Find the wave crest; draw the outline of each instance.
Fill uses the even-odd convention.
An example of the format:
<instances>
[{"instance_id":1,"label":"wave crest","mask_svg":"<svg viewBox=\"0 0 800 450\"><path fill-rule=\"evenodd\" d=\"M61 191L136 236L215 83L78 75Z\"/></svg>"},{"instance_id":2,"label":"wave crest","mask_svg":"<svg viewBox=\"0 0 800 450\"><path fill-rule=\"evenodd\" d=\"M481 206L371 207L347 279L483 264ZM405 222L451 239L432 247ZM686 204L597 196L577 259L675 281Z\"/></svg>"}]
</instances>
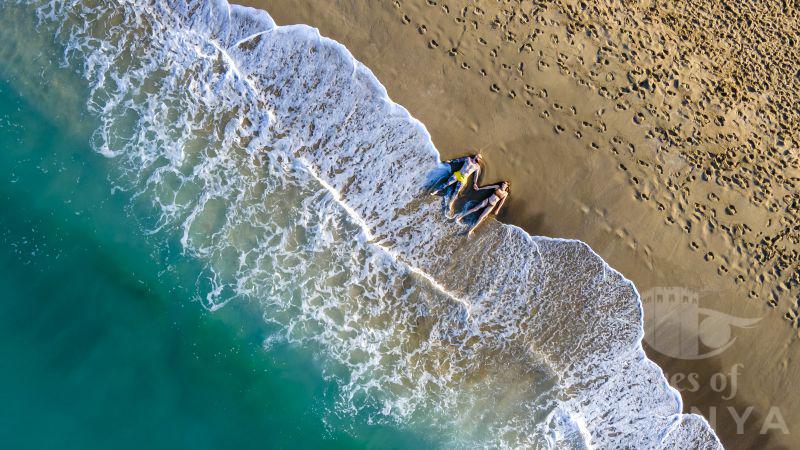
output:
<instances>
[{"instance_id":1,"label":"wave crest","mask_svg":"<svg viewBox=\"0 0 800 450\"><path fill-rule=\"evenodd\" d=\"M80 71L89 84L88 108L102 123L93 136L96 150L114 161L113 186L131 194L131 209L147 233L180 245L181 251L204 264L197 280L198 299L211 311L239 298L259 302L265 320L278 326L281 338L324 354L324 373L338 384L339 414L365 414L369 420L442 431L448 446L567 448L599 447L722 447L703 417L681 414L681 399L642 350L642 307L636 288L582 242L530 236L518 228L493 222L467 243L460 228L442 218L437 203L422 192L430 173L439 167L439 156L424 126L391 100L378 80L341 45L306 26L277 26L267 13L218 1L82 1L33 2L43 24L52 24L68 64Z\"/></svg>"}]
</instances>

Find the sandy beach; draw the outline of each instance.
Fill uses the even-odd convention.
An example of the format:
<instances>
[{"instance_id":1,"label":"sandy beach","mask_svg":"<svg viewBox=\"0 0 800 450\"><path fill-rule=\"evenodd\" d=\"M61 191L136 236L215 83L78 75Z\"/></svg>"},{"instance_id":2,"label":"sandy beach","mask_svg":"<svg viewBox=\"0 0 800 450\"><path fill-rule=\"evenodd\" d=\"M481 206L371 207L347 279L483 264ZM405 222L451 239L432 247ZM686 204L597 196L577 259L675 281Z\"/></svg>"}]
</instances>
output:
<instances>
[{"instance_id":1,"label":"sandy beach","mask_svg":"<svg viewBox=\"0 0 800 450\"><path fill-rule=\"evenodd\" d=\"M800 419L799 396L791 381L797 380L798 266L800 194L796 191L800 175L796 137L800 80L791 61L796 60L796 16L776 3L677 2L669 5L650 1L624 6L616 2L525 5L521 2L402 0L320 2L307 0L252 0L243 4L267 9L279 24L309 24L345 46L383 82L391 98L425 124L445 159L481 150L487 160L481 183L510 180L512 197L498 220L520 226L532 234L584 240L610 264L634 282L647 302L660 293L689 292L698 302L697 314L682 323L684 351L677 353L653 337L644 347L684 397L685 410L706 415L727 448L792 448ZM645 323L663 324L662 318L645 315Z\"/></svg>"}]
</instances>

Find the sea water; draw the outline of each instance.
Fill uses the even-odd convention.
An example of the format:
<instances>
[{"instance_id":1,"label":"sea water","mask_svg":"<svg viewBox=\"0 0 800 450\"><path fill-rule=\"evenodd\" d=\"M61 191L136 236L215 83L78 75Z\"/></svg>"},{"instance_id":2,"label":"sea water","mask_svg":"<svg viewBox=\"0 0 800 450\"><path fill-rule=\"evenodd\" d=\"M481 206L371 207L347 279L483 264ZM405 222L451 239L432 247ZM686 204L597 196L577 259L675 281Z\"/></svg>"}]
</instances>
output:
<instances>
[{"instance_id":1,"label":"sea water","mask_svg":"<svg viewBox=\"0 0 800 450\"><path fill-rule=\"evenodd\" d=\"M641 305L634 286L580 242L529 236L518 228L490 222L472 241L442 215L439 201L424 190L444 170L424 126L391 101L378 81L341 46L305 26L277 27L267 13L220 2L36 1L0 5L3 114L3 278L10 294L3 300L6 397L19 405L7 433L12 442L126 445L236 447L306 446L449 447L533 447L540 448L718 446L719 442L702 417L680 414L681 400L641 349ZM13 433L38 419L49 425L50 434Z\"/></svg>"},{"instance_id":2,"label":"sea water","mask_svg":"<svg viewBox=\"0 0 800 450\"><path fill-rule=\"evenodd\" d=\"M97 123L63 101L69 96L64 84L37 92L49 80L17 78L8 67L9 47L5 45L0 70L0 280L4 289L0 302L0 447L10 449L150 449L377 448L434 446L436 441L357 420L335 426L325 410L336 387L322 378L313 354L278 344L266 353L262 346L266 330L257 311L225 309L211 315L194 301L194 268L190 262L166 274L158 263L157 248L132 226L126 212L127 197L109 192L105 161L92 155L89 130ZM52 84L69 81L49 73Z\"/></svg>"}]
</instances>

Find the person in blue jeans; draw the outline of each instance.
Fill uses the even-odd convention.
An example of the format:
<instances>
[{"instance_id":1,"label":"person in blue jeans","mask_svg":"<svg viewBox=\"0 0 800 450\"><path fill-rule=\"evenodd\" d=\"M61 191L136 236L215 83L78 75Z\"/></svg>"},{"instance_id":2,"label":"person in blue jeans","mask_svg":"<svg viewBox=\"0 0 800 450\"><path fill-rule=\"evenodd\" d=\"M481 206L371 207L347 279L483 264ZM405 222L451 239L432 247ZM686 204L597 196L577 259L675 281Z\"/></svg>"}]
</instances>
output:
<instances>
[{"instance_id":1,"label":"person in blue jeans","mask_svg":"<svg viewBox=\"0 0 800 450\"><path fill-rule=\"evenodd\" d=\"M473 182L473 189L478 190L477 182L481 169L480 164L482 161L482 156L480 153L475 155L463 157L447 161L448 164L461 164L460 168L451 174L443 186L433 191L432 195L444 192L450 187L455 184L455 190L448 202L448 209L451 216L455 202L466 184L470 176L474 175Z\"/></svg>"}]
</instances>

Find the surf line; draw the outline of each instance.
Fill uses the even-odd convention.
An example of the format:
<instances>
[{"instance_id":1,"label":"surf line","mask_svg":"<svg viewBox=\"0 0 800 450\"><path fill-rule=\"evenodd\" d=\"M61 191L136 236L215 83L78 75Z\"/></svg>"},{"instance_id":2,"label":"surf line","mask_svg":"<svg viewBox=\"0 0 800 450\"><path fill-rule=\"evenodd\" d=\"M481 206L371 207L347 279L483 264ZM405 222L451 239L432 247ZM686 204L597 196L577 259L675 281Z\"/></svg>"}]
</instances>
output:
<instances>
[{"instance_id":1,"label":"surf line","mask_svg":"<svg viewBox=\"0 0 800 450\"><path fill-rule=\"evenodd\" d=\"M464 307L467 321L471 319L471 304L448 290L429 274L424 271L405 262L392 250L376 242L367 224L359 214L342 199L341 194L337 190L318 175L311 165L301 156L298 161L303 168L330 193L335 202L344 209L349 216L358 224L365 236L367 242L388 255L393 261L397 262L416 275L425 280L435 289ZM229 65L234 76L234 82L239 80L243 81L253 96L257 99L259 98L258 91L249 78L241 73L235 59L228 53L226 49L204 35L200 35L202 39L208 42L222 55L225 62ZM236 46L258 36L274 32L281 27L273 24L273 27L253 34L241 39L233 45ZM347 49L336 41L320 37L336 44L340 51ZM358 65L357 60L353 71L357 69ZM387 96L386 101L389 101Z\"/></svg>"},{"instance_id":2,"label":"surf line","mask_svg":"<svg viewBox=\"0 0 800 450\"><path fill-rule=\"evenodd\" d=\"M341 194L337 190L318 175L309 162L300 156L298 161L303 168L330 193L334 201L358 224L365 236L367 242L388 255L391 259L426 281L435 289L464 307L467 321L471 319L471 304L448 290L429 274L424 271L405 262L392 250L376 242L367 224L359 214L342 199ZM257 99L259 98L258 91L249 78L241 73L235 59L223 48L212 39L200 34L204 41L208 42L223 56L223 60L227 63L231 70L226 73L226 78L232 71L234 80L244 82L252 95ZM235 46L261 35L273 32L281 27L275 25L271 28L255 33L240 40L233 45ZM330 39L341 48L347 50L337 42Z\"/></svg>"},{"instance_id":3,"label":"surf line","mask_svg":"<svg viewBox=\"0 0 800 450\"><path fill-rule=\"evenodd\" d=\"M403 261L398 255L389 248L378 243L364 219L349 205L342 198L340 192L319 176L311 165L301 156L298 160L301 166L325 189L329 192L333 199L356 223L363 232L367 242L389 256L393 261L397 262L403 266L408 270L426 281L435 289L448 297L452 300L462 305L465 309L467 319L471 320L471 311L472 305L466 300L461 298L447 289L428 273Z\"/></svg>"}]
</instances>

